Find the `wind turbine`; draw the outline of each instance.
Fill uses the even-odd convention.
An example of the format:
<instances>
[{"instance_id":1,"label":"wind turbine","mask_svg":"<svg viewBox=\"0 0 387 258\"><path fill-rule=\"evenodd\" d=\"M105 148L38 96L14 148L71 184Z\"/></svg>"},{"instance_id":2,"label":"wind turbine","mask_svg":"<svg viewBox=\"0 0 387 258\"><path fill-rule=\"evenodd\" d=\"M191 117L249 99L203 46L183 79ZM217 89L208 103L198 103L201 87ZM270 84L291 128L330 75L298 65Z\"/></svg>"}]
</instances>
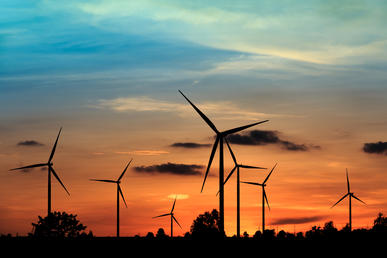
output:
<instances>
[{"instance_id":1,"label":"wind turbine","mask_svg":"<svg viewBox=\"0 0 387 258\"><path fill-rule=\"evenodd\" d=\"M262 234L264 233L265 229L265 200L267 204L270 211L270 208L267 196L265 190L266 183L268 180L273 171L277 165L276 163L268 175L265 179L262 184L258 183L250 182L242 182L242 183L254 185L261 186L262 188Z\"/></svg>"},{"instance_id":2,"label":"wind turbine","mask_svg":"<svg viewBox=\"0 0 387 258\"><path fill-rule=\"evenodd\" d=\"M116 181L114 180L108 180L92 179L89 180L93 181L104 182L111 183L115 183L117 186L117 239L119 236L119 204L120 194L127 209L127 205L124 197L120 186L121 180L127 170L128 167L132 161L132 158L127 165L124 170Z\"/></svg>"},{"instance_id":3,"label":"wind turbine","mask_svg":"<svg viewBox=\"0 0 387 258\"><path fill-rule=\"evenodd\" d=\"M171 210L170 213L163 214L158 216L152 217L155 218L167 216L171 216L170 221L171 219L171 238L173 238L173 221L175 221L180 228L182 228L181 226L175 217L173 212L174 210L175 205L176 201L176 196Z\"/></svg>"},{"instance_id":4,"label":"wind turbine","mask_svg":"<svg viewBox=\"0 0 387 258\"><path fill-rule=\"evenodd\" d=\"M352 228L352 209L351 198L355 198L357 200L363 203L363 204L367 204L354 195L354 193L351 193L350 189L350 185L348 175L348 169L346 169L347 186L347 190L348 192L338 201L330 208L333 208L335 206L344 199L348 196L349 196L349 229L351 232Z\"/></svg>"},{"instance_id":5,"label":"wind turbine","mask_svg":"<svg viewBox=\"0 0 387 258\"><path fill-rule=\"evenodd\" d=\"M225 137L229 135L243 130L256 125L267 122L269 120L266 120L251 124L243 126L220 132L210 120L207 116L206 116L179 90L181 94L190 104L207 124L216 134L216 138L212 149L205 175L201 190L202 193L204 187L207 176L215 153L219 143L219 224L219 228L220 232L224 235L225 234L224 227L224 160L223 145L223 141Z\"/></svg>"},{"instance_id":6,"label":"wind turbine","mask_svg":"<svg viewBox=\"0 0 387 258\"><path fill-rule=\"evenodd\" d=\"M53 162L52 162L58 141L62 128L63 127L61 127L58 134L47 163L42 163L30 165L12 169L10 169L10 171L17 170L40 167L47 167L48 169L48 214L52 213L51 212L51 172L64 189L69 196L70 194L64 185L55 171L53 167Z\"/></svg>"},{"instance_id":7,"label":"wind turbine","mask_svg":"<svg viewBox=\"0 0 387 258\"><path fill-rule=\"evenodd\" d=\"M229 178L230 178L236 169L237 172L237 236L239 239L240 235L240 168L255 169L267 169L265 168L252 166L244 165L238 163L234 154L226 138L225 140L235 165L227 177L224 183L225 185Z\"/></svg>"}]
</instances>

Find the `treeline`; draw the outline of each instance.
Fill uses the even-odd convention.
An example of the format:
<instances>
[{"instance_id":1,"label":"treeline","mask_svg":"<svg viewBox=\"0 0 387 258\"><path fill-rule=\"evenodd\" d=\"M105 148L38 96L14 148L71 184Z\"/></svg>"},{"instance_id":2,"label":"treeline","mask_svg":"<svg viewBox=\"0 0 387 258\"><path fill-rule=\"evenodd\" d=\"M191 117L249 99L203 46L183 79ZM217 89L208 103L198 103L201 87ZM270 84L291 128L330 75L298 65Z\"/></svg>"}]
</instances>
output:
<instances>
[{"instance_id":1,"label":"treeline","mask_svg":"<svg viewBox=\"0 0 387 258\"><path fill-rule=\"evenodd\" d=\"M334 225L333 221L326 222L323 227L318 226L314 226L306 232L290 233L283 230L277 232L271 229L267 230L263 233L257 230L254 235L250 236L245 231L239 240L309 240L350 239L362 239L366 240L375 239L379 240L383 239L387 240L387 218L380 212L373 222L373 227L367 229L363 228L351 230L348 225L339 230ZM39 216L38 223L32 223L33 227L33 231L29 234L27 238L36 239L42 238L59 239L116 239L112 237L95 237L91 231L86 232L86 227L77 220L76 215L68 214L65 212L54 212L44 218ZM218 226L219 216L218 211L214 209L210 212L206 212L198 216L193 222L189 231L182 236L173 237L174 240L227 239L239 239L235 236L227 237L221 234ZM152 231L145 236L121 237L121 240L129 239L148 240L167 240L172 239L165 232L163 228L159 228L155 235ZM14 238L9 234L7 235L1 235L0 239L5 239Z\"/></svg>"}]
</instances>

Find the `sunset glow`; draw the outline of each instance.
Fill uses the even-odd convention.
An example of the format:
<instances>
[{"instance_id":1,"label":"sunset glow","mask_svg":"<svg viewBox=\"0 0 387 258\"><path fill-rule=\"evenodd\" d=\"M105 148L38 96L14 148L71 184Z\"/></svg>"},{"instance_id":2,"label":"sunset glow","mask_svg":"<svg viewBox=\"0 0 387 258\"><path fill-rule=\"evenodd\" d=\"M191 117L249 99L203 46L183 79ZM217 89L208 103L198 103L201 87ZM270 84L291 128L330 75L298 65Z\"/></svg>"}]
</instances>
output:
<instances>
[{"instance_id":1,"label":"sunset glow","mask_svg":"<svg viewBox=\"0 0 387 258\"><path fill-rule=\"evenodd\" d=\"M183 228L174 227L174 235L183 235L189 231L193 221L199 214L219 208L218 187L219 160L216 152L203 192L200 192L215 137L214 133L178 91L182 91L221 131L265 120L270 120L227 137L239 163L269 168L265 170L241 169L241 180L261 183L274 165L278 163L266 188L270 209L265 212L266 228L294 232L304 231L331 220L339 230L348 223L348 199L331 208L347 191L346 168L348 172L352 192L364 202L352 201L352 228L370 228L378 212L387 213L387 56L386 3L382 1L192 1L130 1L112 0L63 1L41 0L32 1L6 0L1 6L0 38L0 234L27 235L32 229L31 223L47 213L47 170L38 168L13 171L9 169L47 161L59 130L63 126L53 160L55 170L70 193L69 197L58 182L52 178L52 210L72 213L97 236L114 236L116 224L116 185L91 182L91 178L116 180L131 159L133 160L120 184L128 207L120 206L120 231L122 236L144 235L162 228L170 235L170 217L151 218L169 211L177 198L174 215ZM241 183L241 231L252 235L261 228L261 188ZM225 231L228 236L236 235L236 179L234 174L225 186ZM225 143L225 179L234 165Z\"/></svg>"}]
</instances>

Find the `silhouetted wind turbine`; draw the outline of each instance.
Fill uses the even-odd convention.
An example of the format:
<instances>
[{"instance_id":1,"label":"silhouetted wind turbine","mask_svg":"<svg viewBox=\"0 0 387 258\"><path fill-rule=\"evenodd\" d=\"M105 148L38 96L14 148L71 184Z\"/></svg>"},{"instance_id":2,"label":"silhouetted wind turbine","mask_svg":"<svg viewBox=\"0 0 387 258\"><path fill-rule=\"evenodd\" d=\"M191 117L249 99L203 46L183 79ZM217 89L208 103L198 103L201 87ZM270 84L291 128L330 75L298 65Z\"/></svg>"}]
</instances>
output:
<instances>
[{"instance_id":1,"label":"silhouetted wind turbine","mask_svg":"<svg viewBox=\"0 0 387 258\"><path fill-rule=\"evenodd\" d=\"M170 213L163 214L158 216L152 217L155 218L167 216L172 216L170 217L171 223L171 238L173 238L173 220L175 221L180 228L182 228L178 221L177 220L174 216L174 213L173 213L176 201L176 198L175 198L172 208L170 212Z\"/></svg>"},{"instance_id":2,"label":"silhouetted wind turbine","mask_svg":"<svg viewBox=\"0 0 387 258\"><path fill-rule=\"evenodd\" d=\"M70 194L64 185L55 171L53 167L53 162L52 162L58 141L62 128L61 126L55 142L50 155L47 163L42 163L30 165L12 169L9 171L18 170L39 167L47 167L48 169L48 214L52 213L51 212L51 172L64 189L69 196Z\"/></svg>"},{"instance_id":3,"label":"silhouetted wind turbine","mask_svg":"<svg viewBox=\"0 0 387 258\"><path fill-rule=\"evenodd\" d=\"M243 165L238 163L234 154L226 138L225 140L235 165L227 177L224 183L225 185L229 178L230 178L236 169L237 172L237 237L240 237L240 168L255 169L267 169L265 168L253 166Z\"/></svg>"},{"instance_id":4,"label":"silhouetted wind turbine","mask_svg":"<svg viewBox=\"0 0 387 258\"><path fill-rule=\"evenodd\" d=\"M128 167L132 161L132 158L127 165L122 173L116 181L112 180L107 180L93 179L89 179L92 181L105 182L109 183L113 183L117 184L117 237L119 237L119 202L120 194L121 196L126 207L127 207L127 205L120 186L121 180L126 172Z\"/></svg>"},{"instance_id":5,"label":"silhouetted wind turbine","mask_svg":"<svg viewBox=\"0 0 387 258\"><path fill-rule=\"evenodd\" d=\"M361 200L352 193L350 191L350 185L348 175L348 170L346 169L347 186L347 190L348 192L338 201L330 208L333 208L335 206L344 199L348 196L349 196L349 229L351 232L352 228L352 211L351 198L354 198L359 201L363 203L363 204L367 204Z\"/></svg>"},{"instance_id":6,"label":"silhouetted wind turbine","mask_svg":"<svg viewBox=\"0 0 387 258\"><path fill-rule=\"evenodd\" d=\"M262 184L258 183L250 182L242 182L242 183L254 185L261 186L262 188L262 234L264 233L265 229L265 200L270 211L270 208L267 196L265 190L266 183L268 180L273 171L277 165L276 163L268 175L265 179Z\"/></svg>"},{"instance_id":7,"label":"silhouetted wind turbine","mask_svg":"<svg viewBox=\"0 0 387 258\"><path fill-rule=\"evenodd\" d=\"M210 121L208 117L203 114L179 89L179 91L181 94L191 105L201 117L216 134L216 138L211 153L208 165L205 174L204 180L202 185L201 192L203 191L204 186L211 164L218 145L219 143L219 224L219 228L220 232L224 235L225 231L224 230L224 164L223 145L223 141L226 136L243 130L248 128L268 121L266 120L251 124L235 128L221 132L216 128L214 124Z\"/></svg>"}]
</instances>

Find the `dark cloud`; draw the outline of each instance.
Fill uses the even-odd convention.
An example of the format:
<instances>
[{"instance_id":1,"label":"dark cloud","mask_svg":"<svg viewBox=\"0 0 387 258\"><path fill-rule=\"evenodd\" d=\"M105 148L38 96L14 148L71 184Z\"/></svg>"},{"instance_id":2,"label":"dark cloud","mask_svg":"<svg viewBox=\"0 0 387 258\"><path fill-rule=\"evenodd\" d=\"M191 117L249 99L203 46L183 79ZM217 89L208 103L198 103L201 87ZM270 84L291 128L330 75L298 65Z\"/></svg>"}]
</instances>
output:
<instances>
[{"instance_id":1,"label":"dark cloud","mask_svg":"<svg viewBox=\"0 0 387 258\"><path fill-rule=\"evenodd\" d=\"M25 168L18 171L20 171L25 173L29 173L35 170L43 171L47 171L47 168L46 167L42 167L40 168Z\"/></svg>"},{"instance_id":2,"label":"dark cloud","mask_svg":"<svg viewBox=\"0 0 387 258\"><path fill-rule=\"evenodd\" d=\"M27 141L22 141L16 144L19 146L41 146L45 145L34 140L25 140Z\"/></svg>"},{"instance_id":3,"label":"dark cloud","mask_svg":"<svg viewBox=\"0 0 387 258\"><path fill-rule=\"evenodd\" d=\"M197 148L208 147L212 145L208 144L202 144L190 142L186 142L182 143L180 142L176 142L178 143L173 143L173 144L169 146L173 147L188 148L192 149L195 148Z\"/></svg>"},{"instance_id":4,"label":"dark cloud","mask_svg":"<svg viewBox=\"0 0 387 258\"><path fill-rule=\"evenodd\" d=\"M135 172L144 173L154 174L157 173L165 174L186 175L201 175L200 168L201 170L204 166L200 165L190 164L178 164L167 162L169 163L157 165L145 166L134 167Z\"/></svg>"},{"instance_id":5,"label":"dark cloud","mask_svg":"<svg viewBox=\"0 0 387 258\"><path fill-rule=\"evenodd\" d=\"M265 130L255 130L240 134L234 134L227 136L227 140L231 143L243 145L260 145L275 144L279 145L283 148L290 151L308 151L311 149L319 149L322 147L314 145L299 144L284 140L279 137L279 132L275 131Z\"/></svg>"},{"instance_id":6,"label":"dark cloud","mask_svg":"<svg viewBox=\"0 0 387 258\"><path fill-rule=\"evenodd\" d=\"M386 155L387 155L387 142L383 142L379 141L380 142L372 143L365 143L363 147L363 151L367 153Z\"/></svg>"},{"instance_id":7,"label":"dark cloud","mask_svg":"<svg viewBox=\"0 0 387 258\"><path fill-rule=\"evenodd\" d=\"M325 216L312 216L310 217L289 218L283 218L275 220L270 223L273 225L284 225L297 224L301 224L313 222L319 221L325 218Z\"/></svg>"}]
</instances>

